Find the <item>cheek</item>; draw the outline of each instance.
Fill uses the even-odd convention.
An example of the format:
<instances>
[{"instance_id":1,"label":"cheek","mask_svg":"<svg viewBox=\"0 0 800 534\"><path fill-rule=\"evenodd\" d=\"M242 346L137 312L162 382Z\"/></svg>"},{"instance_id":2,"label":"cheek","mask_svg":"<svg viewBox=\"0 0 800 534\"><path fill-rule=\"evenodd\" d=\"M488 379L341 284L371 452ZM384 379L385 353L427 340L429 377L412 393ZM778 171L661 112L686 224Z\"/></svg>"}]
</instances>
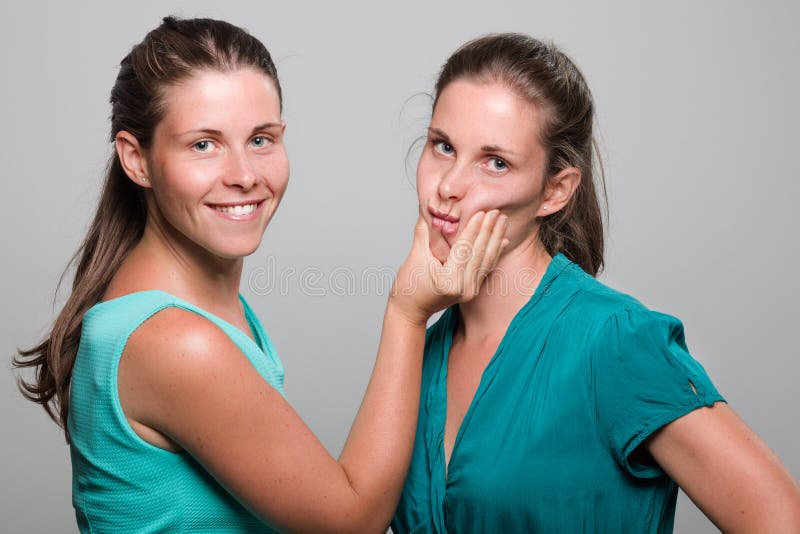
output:
<instances>
[{"instance_id":1,"label":"cheek","mask_svg":"<svg viewBox=\"0 0 800 534\"><path fill-rule=\"evenodd\" d=\"M284 150L279 154L274 154L269 160L264 162L262 169L262 173L267 177L267 185L276 197L280 197L284 192L288 184L290 169L289 160Z\"/></svg>"},{"instance_id":2,"label":"cheek","mask_svg":"<svg viewBox=\"0 0 800 534\"><path fill-rule=\"evenodd\" d=\"M519 212L533 211L539 198L535 191L525 189L528 184L519 184L497 181L484 183L470 191L465 197L464 203L469 205L472 211L498 209L510 216Z\"/></svg>"},{"instance_id":3,"label":"cheek","mask_svg":"<svg viewBox=\"0 0 800 534\"><path fill-rule=\"evenodd\" d=\"M481 185L472 187L460 202L460 214L463 224L462 228L465 227L470 218L478 211L483 211L487 212L494 209L503 209L505 206L505 202L501 195L496 194L492 189Z\"/></svg>"},{"instance_id":4,"label":"cheek","mask_svg":"<svg viewBox=\"0 0 800 534\"><path fill-rule=\"evenodd\" d=\"M427 204L428 200L435 195L438 184L438 177L441 173L439 166L435 160L428 154L427 147L420 158L417 169L416 180L418 199L422 205Z\"/></svg>"},{"instance_id":5,"label":"cheek","mask_svg":"<svg viewBox=\"0 0 800 534\"><path fill-rule=\"evenodd\" d=\"M519 195L504 184L480 184L472 188L459 203L461 222L456 239L460 237L472 216L479 211L486 212L497 209L509 217L509 227L507 234L512 232L512 228L520 224L527 225L518 221L524 212L533 211L533 207L529 203L527 198L525 202L520 203Z\"/></svg>"},{"instance_id":6,"label":"cheek","mask_svg":"<svg viewBox=\"0 0 800 534\"><path fill-rule=\"evenodd\" d=\"M178 203L193 203L201 198L212 188L218 171L213 166L205 165L197 165L185 162L173 162L155 168L155 175L152 181L153 193L156 198L167 202Z\"/></svg>"}]
</instances>

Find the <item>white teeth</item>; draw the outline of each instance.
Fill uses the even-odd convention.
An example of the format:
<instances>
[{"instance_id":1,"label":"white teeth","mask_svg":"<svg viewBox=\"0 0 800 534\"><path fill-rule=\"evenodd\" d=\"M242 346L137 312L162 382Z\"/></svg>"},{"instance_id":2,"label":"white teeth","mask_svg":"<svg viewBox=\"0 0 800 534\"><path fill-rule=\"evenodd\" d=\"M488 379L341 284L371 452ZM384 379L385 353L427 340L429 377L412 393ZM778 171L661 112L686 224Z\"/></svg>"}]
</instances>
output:
<instances>
[{"instance_id":1,"label":"white teeth","mask_svg":"<svg viewBox=\"0 0 800 534\"><path fill-rule=\"evenodd\" d=\"M214 206L215 210L239 216L244 215L251 214L256 208L258 204L247 204L249 205L225 206Z\"/></svg>"}]
</instances>

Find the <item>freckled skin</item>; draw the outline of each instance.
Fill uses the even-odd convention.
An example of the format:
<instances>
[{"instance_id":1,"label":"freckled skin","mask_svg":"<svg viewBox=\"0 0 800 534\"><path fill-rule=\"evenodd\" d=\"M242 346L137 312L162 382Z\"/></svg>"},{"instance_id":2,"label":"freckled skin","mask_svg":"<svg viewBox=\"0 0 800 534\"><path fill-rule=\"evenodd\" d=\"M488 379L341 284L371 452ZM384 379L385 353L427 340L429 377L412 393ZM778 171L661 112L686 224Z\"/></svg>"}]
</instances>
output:
<instances>
[{"instance_id":1,"label":"freckled skin","mask_svg":"<svg viewBox=\"0 0 800 534\"><path fill-rule=\"evenodd\" d=\"M165 102L167 113L155 129L152 149L148 154L150 177L149 207L162 231L167 232L178 242L193 243L222 258L238 258L249 254L257 249L266 227L280 201L288 183L289 163L282 141L283 127L280 112L280 103L274 83L262 73L248 68L232 73L201 71L179 87L167 90ZM260 216L252 224L226 221L210 208L209 204L255 199L264 200L264 205L259 207ZM204 128L219 130L220 135L201 132L184 133ZM267 123L277 125L254 132L255 127Z\"/></svg>"}]
</instances>

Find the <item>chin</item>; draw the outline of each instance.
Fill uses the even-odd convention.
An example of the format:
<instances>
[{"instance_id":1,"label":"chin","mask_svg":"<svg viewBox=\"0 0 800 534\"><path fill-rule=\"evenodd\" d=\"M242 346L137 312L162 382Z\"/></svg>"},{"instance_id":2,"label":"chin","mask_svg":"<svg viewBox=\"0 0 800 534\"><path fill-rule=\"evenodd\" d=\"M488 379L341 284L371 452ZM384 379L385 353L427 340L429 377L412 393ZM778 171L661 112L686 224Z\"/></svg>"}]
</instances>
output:
<instances>
[{"instance_id":1,"label":"chin","mask_svg":"<svg viewBox=\"0 0 800 534\"><path fill-rule=\"evenodd\" d=\"M243 244L239 246L233 246L229 243L227 247L215 249L214 254L225 259L240 259L252 255L258 248L261 242L254 244Z\"/></svg>"}]
</instances>

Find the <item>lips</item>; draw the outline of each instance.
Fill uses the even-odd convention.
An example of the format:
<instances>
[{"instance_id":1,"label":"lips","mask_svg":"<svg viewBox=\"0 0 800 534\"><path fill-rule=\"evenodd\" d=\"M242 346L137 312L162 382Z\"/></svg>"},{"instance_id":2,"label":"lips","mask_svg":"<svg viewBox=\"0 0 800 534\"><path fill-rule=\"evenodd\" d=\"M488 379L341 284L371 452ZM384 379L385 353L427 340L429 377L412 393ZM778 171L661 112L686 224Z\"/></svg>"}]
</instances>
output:
<instances>
[{"instance_id":1,"label":"lips","mask_svg":"<svg viewBox=\"0 0 800 534\"><path fill-rule=\"evenodd\" d=\"M429 207L429 211L432 217L431 226L439 231L444 235L449 237L454 235L457 233L460 219L449 214Z\"/></svg>"},{"instance_id":2,"label":"lips","mask_svg":"<svg viewBox=\"0 0 800 534\"><path fill-rule=\"evenodd\" d=\"M237 221L247 221L255 219L263 203L263 199L259 200L255 199L254 200L222 203L207 204L216 214L226 219Z\"/></svg>"},{"instance_id":3,"label":"lips","mask_svg":"<svg viewBox=\"0 0 800 534\"><path fill-rule=\"evenodd\" d=\"M221 206L219 205L213 206L215 210L236 215L247 215L253 212L256 208L258 204L256 202L251 204L230 206Z\"/></svg>"}]
</instances>

